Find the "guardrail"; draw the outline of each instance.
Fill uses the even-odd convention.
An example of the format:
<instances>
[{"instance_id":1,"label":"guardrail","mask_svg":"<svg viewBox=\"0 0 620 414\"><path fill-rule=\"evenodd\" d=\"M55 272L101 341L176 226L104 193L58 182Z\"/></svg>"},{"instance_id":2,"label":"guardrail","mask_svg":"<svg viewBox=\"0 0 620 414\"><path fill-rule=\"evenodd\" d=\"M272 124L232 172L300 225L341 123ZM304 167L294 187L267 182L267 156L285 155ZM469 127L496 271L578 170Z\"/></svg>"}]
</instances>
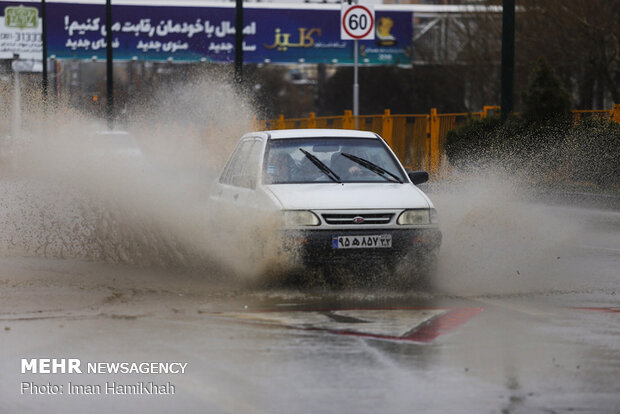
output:
<instances>
[{"instance_id":1,"label":"guardrail","mask_svg":"<svg viewBox=\"0 0 620 414\"><path fill-rule=\"evenodd\" d=\"M438 113L436 108L432 108L429 114L392 114L388 108L383 114L353 116L352 111L348 110L343 115L318 117L312 112L308 118L285 118L282 114L278 119L264 120L255 120L255 126L256 130L321 128L356 129L376 132L382 136L407 168L437 172L444 154L444 149L447 132L462 125L469 119L474 118L483 119L490 115L498 114L500 106L484 106L482 112L460 113ZM612 110L576 110L572 111L575 122L585 117L608 117L616 122L620 123L620 104L615 104Z\"/></svg>"}]
</instances>

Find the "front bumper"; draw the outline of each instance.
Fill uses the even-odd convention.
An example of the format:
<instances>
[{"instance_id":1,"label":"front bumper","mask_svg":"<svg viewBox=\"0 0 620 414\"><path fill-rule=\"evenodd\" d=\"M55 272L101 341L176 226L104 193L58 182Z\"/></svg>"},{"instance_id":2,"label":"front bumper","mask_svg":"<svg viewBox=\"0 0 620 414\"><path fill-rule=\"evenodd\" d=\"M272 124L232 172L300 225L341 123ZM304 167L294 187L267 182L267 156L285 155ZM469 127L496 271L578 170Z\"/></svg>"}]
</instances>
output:
<instances>
[{"instance_id":1,"label":"front bumper","mask_svg":"<svg viewBox=\"0 0 620 414\"><path fill-rule=\"evenodd\" d=\"M388 265L402 260L406 258L421 258L438 253L442 238L441 232L436 227L423 228L391 229L344 230L332 229L326 230L284 231L283 243L284 249L293 253L304 266L325 266L349 263L370 263ZM340 249L334 248L333 236L363 236L382 235L391 234L392 246L387 248L376 248Z\"/></svg>"}]
</instances>

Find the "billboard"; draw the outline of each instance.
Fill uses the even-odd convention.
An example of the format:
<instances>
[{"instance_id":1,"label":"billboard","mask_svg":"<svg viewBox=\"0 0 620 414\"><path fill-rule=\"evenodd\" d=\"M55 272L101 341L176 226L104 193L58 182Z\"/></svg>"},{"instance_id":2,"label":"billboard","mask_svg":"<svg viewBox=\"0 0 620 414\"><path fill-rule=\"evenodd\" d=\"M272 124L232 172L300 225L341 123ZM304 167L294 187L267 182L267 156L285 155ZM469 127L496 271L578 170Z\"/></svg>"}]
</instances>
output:
<instances>
[{"instance_id":1,"label":"billboard","mask_svg":"<svg viewBox=\"0 0 620 414\"><path fill-rule=\"evenodd\" d=\"M126 1L113 1L113 44L115 60L158 60L228 62L234 61L235 28L235 11L233 3L195 3L173 6L154 2ZM252 3L244 8L244 62L249 63L324 63L351 64L353 60L353 41L340 40L340 5L281 5ZM106 38L105 21L105 4L86 2L47 2L48 54L61 59L105 59ZM411 41L413 33L413 13L404 9L376 8L376 39L359 42L360 64L392 64L409 65L411 61ZM0 13L6 22L6 10L31 7L38 11L39 2L0 2ZM6 24L0 27L0 36L4 36ZM34 29L40 34L40 25Z\"/></svg>"},{"instance_id":2,"label":"billboard","mask_svg":"<svg viewBox=\"0 0 620 414\"><path fill-rule=\"evenodd\" d=\"M0 1L0 59L11 59L18 54L20 59L35 60L41 60L42 52L40 6L38 3L8 3Z\"/></svg>"}]
</instances>

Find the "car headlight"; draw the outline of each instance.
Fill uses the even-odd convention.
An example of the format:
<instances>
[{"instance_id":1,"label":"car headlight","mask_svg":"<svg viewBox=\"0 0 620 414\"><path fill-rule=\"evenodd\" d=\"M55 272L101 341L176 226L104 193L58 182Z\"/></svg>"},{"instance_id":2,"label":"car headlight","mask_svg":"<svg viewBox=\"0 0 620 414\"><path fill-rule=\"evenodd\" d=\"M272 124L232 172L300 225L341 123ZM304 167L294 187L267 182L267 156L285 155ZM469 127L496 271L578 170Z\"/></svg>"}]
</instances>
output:
<instances>
[{"instance_id":1,"label":"car headlight","mask_svg":"<svg viewBox=\"0 0 620 414\"><path fill-rule=\"evenodd\" d=\"M293 210L289 211L284 211L284 221L286 226L294 227L295 226L316 226L320 225L320 220L315 214L310 211L302 210Z\"/></svg>"},{"instance_id":2,"label":"car headlight","mask_svg":"<svg viewBox=\"0 0 620 414\"><path fill-rule=\"evenodd\" d=\"M400 225L426 225L434 222L433 219L434 217L436 221L436 211L433 218L433 213L434 209L414 209L403 211L398 218L397 223Z\"/></svg>"}]
</instances>

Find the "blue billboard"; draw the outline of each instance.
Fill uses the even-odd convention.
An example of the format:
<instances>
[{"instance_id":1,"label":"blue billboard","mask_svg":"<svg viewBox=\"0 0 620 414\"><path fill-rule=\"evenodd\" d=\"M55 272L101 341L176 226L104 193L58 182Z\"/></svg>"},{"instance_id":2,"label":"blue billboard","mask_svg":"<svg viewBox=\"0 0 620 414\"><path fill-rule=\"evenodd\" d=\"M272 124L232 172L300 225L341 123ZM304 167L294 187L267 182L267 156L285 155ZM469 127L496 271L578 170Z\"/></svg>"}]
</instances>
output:
<instances>
[{"instance_id":1,"label":"blue billboard","mask_svg":"<svg viewBox=\"0 0 620 414\"><path fill-rule=\"evenodd\" d=\"M235 26L235 10L233 4L198 3L194 6L153 5L157 3L126 1L113 1L113 43L115 60L156 60L234 62ZM353 41L340 40L340 7L331 5L263 5L254 3L244 8L244 61L248 63L326 63L349 64L353 62ZM105 59L106 37L104 3L54 2L47 1L48 53L62 59ZM411 61L411 42L413 31L413 13L404 9L390 9L383 6L375 10L376 25L375 40L359 41L360 64L390 64L409 65ZM32 2L0 2L0 9L20 5L33 5Z\"/></svg>"}]
</instances>

